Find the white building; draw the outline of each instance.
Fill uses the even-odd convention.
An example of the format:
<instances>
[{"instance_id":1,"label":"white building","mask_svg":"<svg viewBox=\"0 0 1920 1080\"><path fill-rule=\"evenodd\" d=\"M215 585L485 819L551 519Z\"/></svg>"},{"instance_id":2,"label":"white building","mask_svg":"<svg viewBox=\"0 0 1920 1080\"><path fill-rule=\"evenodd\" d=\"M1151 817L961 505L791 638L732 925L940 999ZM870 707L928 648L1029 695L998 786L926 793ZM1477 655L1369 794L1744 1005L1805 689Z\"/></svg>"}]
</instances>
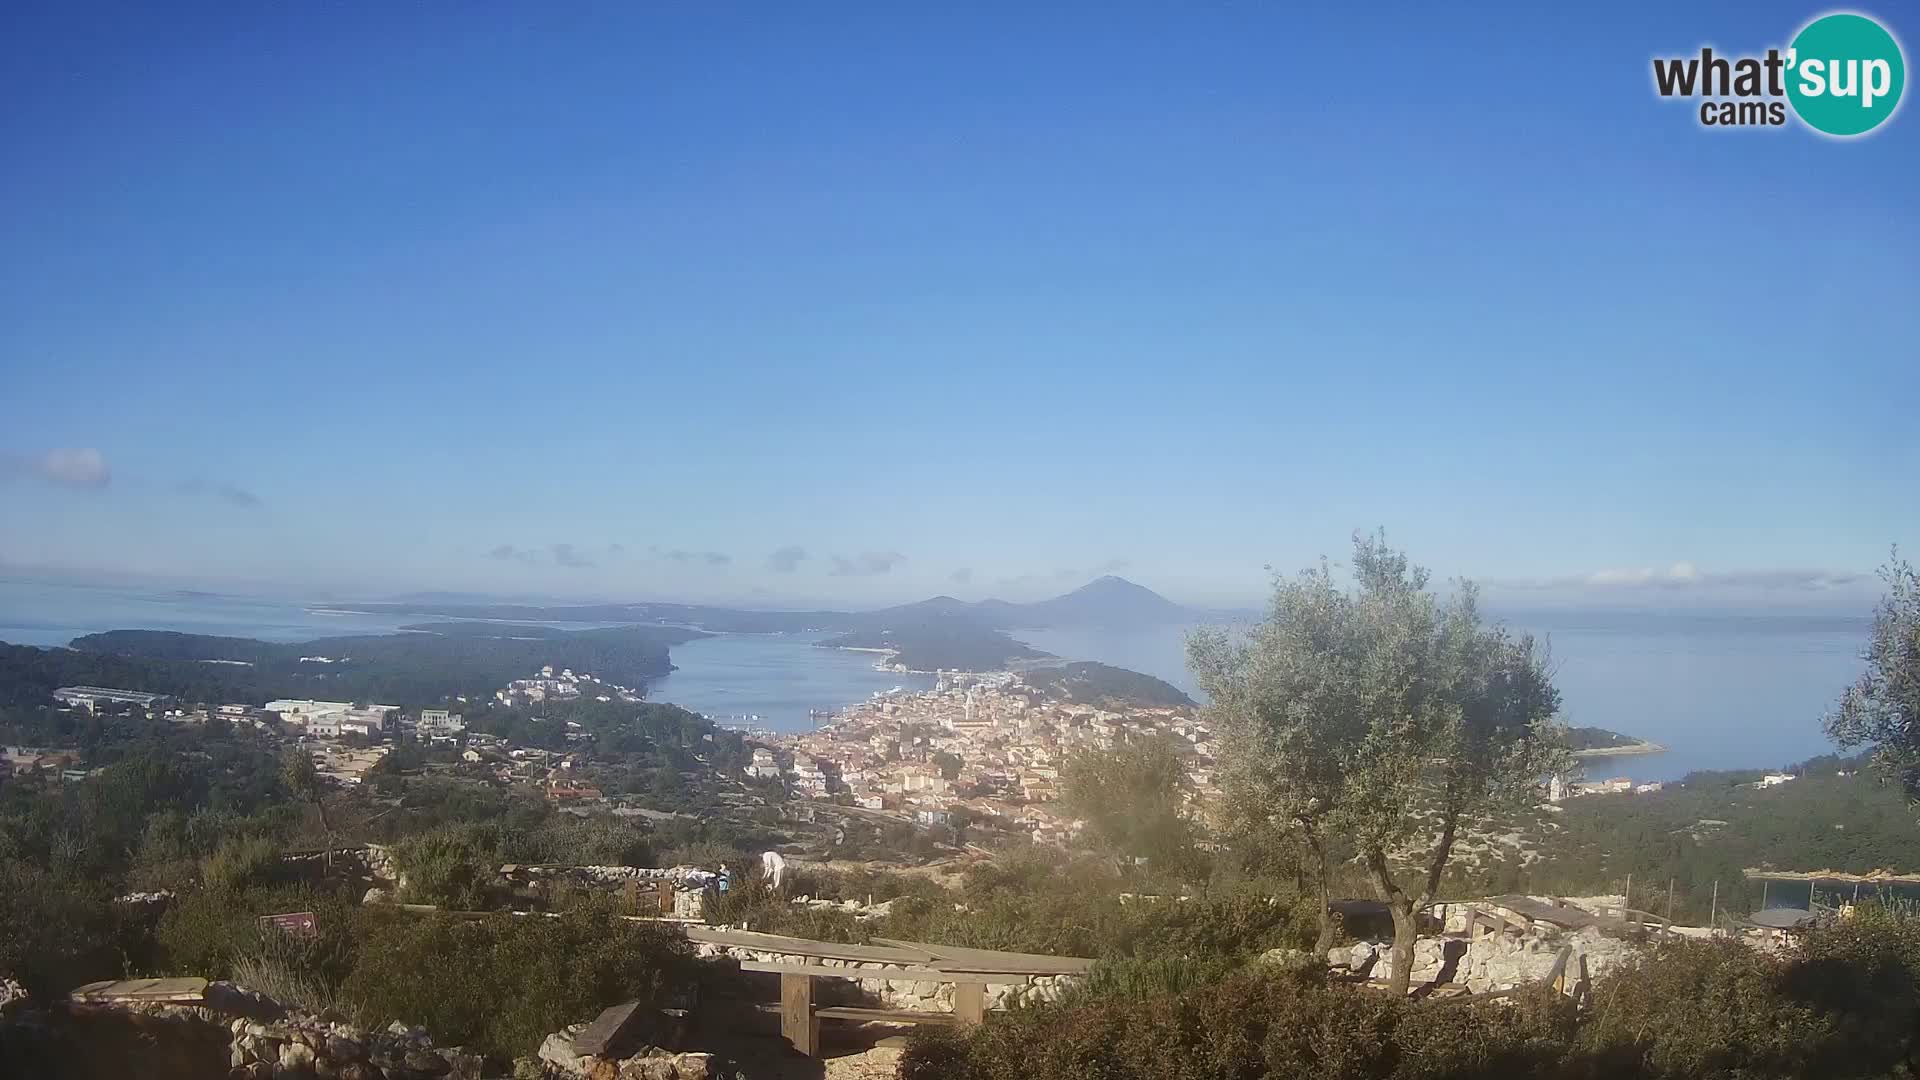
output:
<instances>
[{"instance_id":1,"label":"white building","mask_svg":"<svg viewBox=\"0 0 1920 1080\"><path fill-rule=\"evenodd\" d=\"M280 714L281 721L300 721L304 723L311 717L322 717L328 713L346 713L353 708L353 701L316 701L309 698L283 698L277 701L267 701L267 712Z\"/></svg>"},{"instance_id":2,"label":"white building","mask_svg":"<svg viewBox=\"0 0 1920 1080\"><path fill-rule=\"evenodd\" d=\"M811 796L825 796L828 792L828 778L815 759L805 754L796 754L794 761L794 776L793 785L796 792Z\"/></svg>"},{"instance_id":3,"label":"white building","mask_svg":"<svg viewBox=\"0 0 1920 1080\"><path fill-rule=\"evenodd\" d=\"M93 686L70 686L57 688L51 696L60 704L83 707L91 711L100 703L133 705L142 708L150 708L167 699L165 695Z\"/></svg>"},{"instance_id":4,"label":"white building","mask_svg":"<svg viewBox=\"0 0 1920 1080\"><path fill-rule=\"evenodd\" d=\"M755 748L752 753L752 761L742 771L751 779L777 779L782 773L771 751L765 748Z\"/></svg>"},{"instance_id":5,"label":"white building","mask_svg":"<svg viewBox=\"0 0 1920 1080\"><path fill-rule=\"evenodd\" d=\"M465 727L463 715L453 713L444 709L423 709L419 714L416 730L421 737L450 736L463 732Z\"/></svg>"}]
</instances>

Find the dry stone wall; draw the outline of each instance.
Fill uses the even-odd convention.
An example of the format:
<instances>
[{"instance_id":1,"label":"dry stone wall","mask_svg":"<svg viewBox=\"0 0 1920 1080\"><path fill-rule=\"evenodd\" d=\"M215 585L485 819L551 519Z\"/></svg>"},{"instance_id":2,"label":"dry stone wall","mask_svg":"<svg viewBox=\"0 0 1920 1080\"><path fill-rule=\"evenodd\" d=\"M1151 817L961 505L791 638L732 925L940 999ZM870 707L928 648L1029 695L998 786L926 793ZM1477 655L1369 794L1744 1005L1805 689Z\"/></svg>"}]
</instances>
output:
<instances>
[{"instance_id":1,"label":"dry stone wall","mask_svg":"<svg viewBox=\"0 0 1920 1080\"><path fill-rule=\"evenodd\" d=\"M823 958L699 942L697 950L701 957L728 957L738 960L827 967L846 971L848 979L857 980L860 990L884 1007L923 1012L953 1012L954 983L888 976L887 972L925 965ZM988 984L985 995L987 1009L1011 1008L1017 1001L1054 1001L1066 986L1081 977L1076 975L1034 975L1017 984Z\"/></svg>"}]
</instances>

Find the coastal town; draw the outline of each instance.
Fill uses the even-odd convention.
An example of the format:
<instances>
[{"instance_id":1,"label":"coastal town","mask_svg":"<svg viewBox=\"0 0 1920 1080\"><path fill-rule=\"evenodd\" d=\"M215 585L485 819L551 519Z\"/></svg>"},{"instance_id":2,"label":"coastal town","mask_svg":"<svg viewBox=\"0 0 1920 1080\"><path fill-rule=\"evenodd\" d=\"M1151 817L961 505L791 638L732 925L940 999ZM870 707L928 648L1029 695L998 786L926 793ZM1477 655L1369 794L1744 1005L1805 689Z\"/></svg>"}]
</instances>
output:
<instances>
[{"instance_id":1,"label":"coastal town","mask_svg":"<svg viewBox=\"0 0 1920 1080\"><path fill-rule=\"evenodd\" d=\"M790 797L827 802L928 827L950 825L956 817L1060 845L1077 836L1081 824L1059 808L1061 768L1076 753L1151 735L1172 739L1186 762L1192 800L1212 795L1215 757L1213 735L1192 706L1095 706L1058 700L1017 673L974 674L945 672L928 691L892 690L829 714L819 727L802 733L753 733L751 758L734 780L777 785ZM617 803L582 778L596 759L593 738L572 720L563 720L565 746L531 746L471 727L463 713L442 707L407 711L390 705L311 699L275 699L259 705L182 703L156 694L77 685L56 691L55 704L78 710L133 709L179 724L224 723L257 727L305 750L321 776L340 785L359 786L398 745L415 745L434 758L583 811ZM531 709L576 700L640 703L643 694L581 672L548 666L512 681L475 707ZM16 771L71 767L71 758L16 746L7 750L8 764Z\"/></svg>"},{"instance_id":2,"label":"coastal town","mask_svg":"<svg viewBox=\"0 0 1920 1080\"><path fill-rule=\"evenodd\" d=\"M1028 672L940 672L929 690L892 689L832 712L820 712L811 731L750 733L751 759L733 780L779 785L785 794L927 827L975 824L1049 844L1068 845L1084 826L1061 805L1062 768L1077 754L1147 737L1167 739L1185 765L1187 800L1199 807L1215 800L1219 747L1202 711L1191 705L1064 701ZM417 745L445 767L463 768L507 787L526 789L580 812L630 810L586 779L596 761L593 737L573 720L560 720L561 743L535 747L469 726L463 713L445 707L408 711L389 705L309 699L277 699L261 704L186 705L153 693L74 685L54 692L55 704L75 709L132 708L181 724L247 724L275 732L303 748L322 777L342 785L361 785L397 745ZM546 664L523 678L513 679L475 707L532 710L573 701L641 703L643 691ZM1577 775L1551 778L1543 792L1548 805L1587 795L1653 794L1664 786L1619 778L1590 780ZM10 771L58 770L70 779L84 778L71 756L13 746L4 750ZM1772 773L1758 783L1772 787L1794 777Z\"/></svg>"},{"instance_id":3,"label":"coastal town","mask_svg":"<svg viewBox=\"0 0 1920 1080\"><path fill-rule=\"evenodd\" d=\"M1081 824L1058 809L1062 766L1078 751L1109 748L1129 738L1165 736L1183 749L1191 799L1205 799L1214 792L1215 748L1213 734L1192 706L1106 707L1053 700L1016 673L940 673L931 691L886 693L840 711L818 730L771 737L772 748L755 752L755 776L788 775L794 793L819 799L844 796L861 809L900 815L924 825L945 825L956 812L1004 829L1030 833L1038 843L1064 843L1077 833Z\"/></svg>"}]
</instances>

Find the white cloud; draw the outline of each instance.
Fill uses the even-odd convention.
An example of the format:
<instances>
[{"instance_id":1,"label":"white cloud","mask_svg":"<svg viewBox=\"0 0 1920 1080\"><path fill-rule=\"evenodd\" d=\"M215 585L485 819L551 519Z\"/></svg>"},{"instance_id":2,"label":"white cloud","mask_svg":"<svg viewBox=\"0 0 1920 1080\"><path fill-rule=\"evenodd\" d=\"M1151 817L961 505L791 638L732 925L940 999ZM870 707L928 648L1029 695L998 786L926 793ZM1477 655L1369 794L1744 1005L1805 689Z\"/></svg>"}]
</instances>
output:
<instances>
[{"instance_id":1,"label":"white cloud","mask_svg":"<svg viewBox=\"0 0 1920 1080\"><path fill-rule=\"evenodd\" d=\"M107 487L111 481L111 471L103 452L94 448L58 448L35 454L0 454L0 476L32 476L53 484L80 489L98 490Z\"/></svg>"},{"instance_id":2,"label":"white cloud","mask_svg":"<svg viewBox=\"0 0 1920 1080\"><path fill-rule=\"evenodd\" d=\"M794 571L799 564L807 560L808 554L805 549L797 545L789 545L773 552L767 557L768 568L777 573L789 573Z\"/></svg>"},{"instance_id":3,"label":"white cloud","mask_svg":"<svg viewBox=\"0 0 1920 1080\"><path fill-rule=\"evenodd\" d=\"M1491 581L1492 586L1519 589L1551 589L1584 588L1611 591L1638 589L1671 590L1747 589L1813 591L1857 584L1869 575L1854 572L1791 568L1724 571L1705 571L1692 561L1679 561L1664 567L1635 567L1613 568L1546 579Z\"/></svg>"},{"instance_id":4,"label":"white cloud","mask_svg":"<svg viewBox=\"0 0 1920 1080\"><path fill-rule=\"evenodd\" d=\"M866 552L852 558L836 555L832 557L833 568L831 573L837 576L873 576L887 573L896 565L905 560L905 556L897 552Z\"/></svg>"}]
</instances>

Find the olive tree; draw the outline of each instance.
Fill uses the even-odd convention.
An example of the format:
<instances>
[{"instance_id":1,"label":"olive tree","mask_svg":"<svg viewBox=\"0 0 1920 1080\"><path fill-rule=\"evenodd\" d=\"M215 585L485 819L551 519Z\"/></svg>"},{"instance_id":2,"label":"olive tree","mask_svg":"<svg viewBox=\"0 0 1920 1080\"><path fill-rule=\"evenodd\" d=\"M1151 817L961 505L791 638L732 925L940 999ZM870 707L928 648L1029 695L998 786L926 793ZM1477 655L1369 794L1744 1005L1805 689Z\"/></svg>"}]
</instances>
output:
<instances>
[{"instance_id":1,"label":"olive tree","mask_svg":"<svg viewBox=\"0 0 1920 1080\"><path fill-rule=\"evenodd\" d=\"M1232 812L1283 826L1320 857L1322 899L1325 895L1325 838L1332 833L1351 846L1395 926L1391 986L1406 992L1420 913L1434 901L1461 831L1483 814L1536 801L1541 780L1569 765L1557 699L1542 650L1529 638L1483 621L1473 584L1459 581L1446 598L1428 591L1428 575L1376 535L1355 537L1351 587L1342 588L1326 563L1292 581L1279 580L1267 618L1235 646L1216 635L1198 637L1191 651L1222 731L1224 780Z\"/></svg>"},{"instance_id":2,"label":"olive tree","mask_svg":"<svg viewBox=\"0 0 1920 1080\"><path fill-rule=\"evenodd\" d=\"M1824 720L1825 732L1843 747L1871 746L1873 764L1882 777L1899 782L1910 800L1920 801L1920 572L1896 555L1880 571L1888 590L1879 605L1865 655L1867 667Z\"/></svg>"},{"instance_id":3,"label":"olive tree","mask_svg":"<svg viewBox=\"0 0 1920 1080\"><path fill-rule=\"evenodd\" d=\"M311 758L302 749L290 748L283 753L281 764L281 781L295 799L311 803L317 809L325 841L324 864L331 870L335 836L335 831L328 813L325 801L326 790L325 784Z\"/></svg>"},{"instance_id":4,"label":"olive tree","mask_svg":"<svg viewBox=\"0 0 1920 1080\"><path fill-rule=\"evenodd\" d=\"M1219 740L1217 778L1223 797L1219 812L1235 844L1265 849L1288 844L1298 848L1296 861L1319 901L1318 954L1325 955L1334 941L1328 844L1330 820L1345 790L1340 728L1363 714L1358 683L1347 677L1342 659L1352 648L1335 640L1349 635L1351 598L1338 587L1324 562L1290 580L1277 579L1267 618L1240 636L1217 627L1198 630L1188 640L1188 664L1210 701L1207 710Z\"/></svg>"},{"instance_id":5,"label":"olive tree","mask_svg":"<svg viewBox=\"0 0 1920 1080\"><path fill-rule=\"evenodd\" d=\"M1189 785L1184 763L1174 742L1166 736L1135 735L1108 749L1082 751L1069 759L1061 771L1063 801L1069 810L1086 821L1089 832L1100 845L1134 866L1144 859L1151 869L1177 872L1192 852L1193 823L1185 810Z\"/></svg>"}]
</instances>

